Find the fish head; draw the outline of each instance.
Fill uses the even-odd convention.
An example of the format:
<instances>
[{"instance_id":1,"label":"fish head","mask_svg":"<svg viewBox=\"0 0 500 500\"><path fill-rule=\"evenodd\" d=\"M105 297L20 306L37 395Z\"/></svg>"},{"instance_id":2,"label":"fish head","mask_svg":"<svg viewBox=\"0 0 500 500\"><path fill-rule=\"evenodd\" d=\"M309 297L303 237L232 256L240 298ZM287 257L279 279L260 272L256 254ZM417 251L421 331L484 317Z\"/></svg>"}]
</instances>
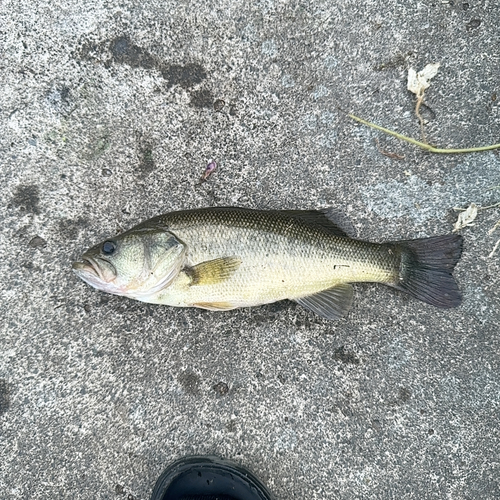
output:
<instances>
[{"instance_id":1,"label":"fish head","mask_svg":"<svg viewBox=\"0 0 500 500\"><path fill-rule=\"evenodd\" d=\"M108 293L130 297L147 302L148 298L169 285L175 278L183 267L186 257L186 246L171 233L164 229L156 227L133 229L92 247L83 254L81 260L73 263L72 267L74 272L83 280L93 287Z\"/></svg>"}]
</instances>

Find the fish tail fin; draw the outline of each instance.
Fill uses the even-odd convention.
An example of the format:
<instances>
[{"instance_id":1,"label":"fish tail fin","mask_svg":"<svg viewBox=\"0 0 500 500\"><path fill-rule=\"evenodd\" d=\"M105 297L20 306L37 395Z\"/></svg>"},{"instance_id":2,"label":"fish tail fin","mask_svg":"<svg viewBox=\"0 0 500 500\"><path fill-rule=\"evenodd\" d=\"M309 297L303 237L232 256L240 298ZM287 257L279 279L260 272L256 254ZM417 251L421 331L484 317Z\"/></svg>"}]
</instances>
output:
<instances>
[{"instance_id":1,"label":"fish tail fin","mask_svg":"<svg viewBox=\"0 0 500 500\"><path fill-rule=\"evenodd\" d=\"M396 243L401 250L401 261L399 281L394 287L405 292L422 301L441 308L451 308L460 305L462 296L457 283L452 275L452 271L460 258L462 253L463 239L461 235L447 235L421 239L402 241Z\"/></svg>"}]
</instances>

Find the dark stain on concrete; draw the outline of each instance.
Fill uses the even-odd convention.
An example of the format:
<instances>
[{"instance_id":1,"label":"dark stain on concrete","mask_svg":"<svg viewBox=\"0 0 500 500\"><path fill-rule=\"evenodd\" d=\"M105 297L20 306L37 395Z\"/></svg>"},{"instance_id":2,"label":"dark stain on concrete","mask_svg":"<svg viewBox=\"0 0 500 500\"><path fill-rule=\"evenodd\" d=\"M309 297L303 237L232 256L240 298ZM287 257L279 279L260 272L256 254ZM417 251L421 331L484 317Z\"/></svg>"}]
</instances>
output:
<instances>
[{"instance_id":1,"label":"dark stain on concrete","mask_svg":"<svg viewBox=\"0 0 500 500\"><path fill-rule=\"evenodd\" d=\"M112 63L127 65L133 68L141 68L150 70L155 69L159 71L165 80L168 88L178 85L185 89L189 89L202 82L207 78L207 74L204 68L198 63L174 64L170 64L162 60L145 49L137 45L126 35L121 36L99 43L84 43L76 55L80 58L95 61L102 64L106 67L110 67Z\"/></svg>"},{"instance_id":2,"label":"dark stain on concrete","mask_svg":"<svg viewBox=\"0 0 500 500\"><path fill-rule=\"evenodd\" d=\"M379 63L374 66L373 69L378 72L397 69L406 69L407 65L408 58L414 54L411 51L406 53L399 53L387 60Z\"/></svg>"},{"instance_id":3,"label":"dark stain on concrete","mask_svg":"<svg viewBox=\"0 0 500 500\"><path fill-rule=\"evenodd\" d=\"M400 387L398 393L398 401L402 403L405 403L410 400L412 395L411 391L407 388L403 387Z\"/></svg>"},{"instance_id":4,"label":"dark stain on concrete","mask_svg":"<svg viewBox=\"0 0 500 500\"><path fill-rule=\"evenodd\" d=\"M6 380L2 379L0 379L0 415L5 414L3 413L7 412L10 407L10 390Z\"/></svg>"},{"instance_id":5,"label":"dark stain on concrete","mask_svg":"<svg viewBox=\"0 0 500 500\"><path fill-rule=\"evenodd\" d=\"M40 196L40 192L38 186L34 185L19 185L16 190L12 199L10 205L17 208L22 211L31 213L36 214L40 214L39 206Z\"/></svg>"},{"instance_id":6,"label":"dark stain on concrete","mask_svg":"<svg viewBox=\"0 0 500 500\"><path fill-rule=\"evenodd\" d=\"M198 395L199 391L200 379L198 375L191 371L186 371L178 375L177 379L182 388L187 394L194 395Z\"/></svg>"},{"instance_id":7,"label":"dark stain on concrete","mask_svg":"<svg viewBox=\"0 0 500 500\"><path fill-rule=\"evenodd\" d=\"M190 88L200 83L207 78L206 72L200 64L194 63L189 63L185 65L167 65L162 70L162 75L167 82L169 88L175 85L178 85L185 89Z\"/></svg>"},{"instance_id":8,"label":"dark stain on concrete","mask_svg":"<svg viewBox=\"0 0 500 500\"><path fill-rule=\"evenodd\" d=\"M29 246L33 248L42 248L46 246L47 244L46 240L39 236L34 236L29 242Z\"/></svg>"},{"instance_id":9,"label":"dark stain on concrete","mask_svg":"<svg viewBox=\"0 0 500 500\"><path fill-rule=\"evenodd\" d=\"M340 346L339 348L335 349L334 354L334 359L346 364L353 364L358 365L360 362L359 358L356 357L354 353L346 351L344 346Z\"/></svg>"},{"instance_id":10,"label":"dark stain on concrete","mask_svg":"<svg viewBox=\"0 0 500 500\"><path fill-rule=\"evenodd\" d=\"M58 113L65 115L70 114L72 110L70 94L70 89L67 85L64 85L53 88L47 92L46 96L46 100L50 107Z\"/></svg>"},{"instance_id":11,"label":"dark stain on concrete","mask_svg":"<svg viewBox=\"0 0 500 500\"><path fill-rule=\"evenodd\" d=\"M228 432L236 432L237 428L237 425L235 420L229 420L226 425L226 428Z\"/></svg>"},{"instance_id":12,"label":"dark stain on concrete","mask_svg":"<svg viewBox=\"0 0 500 500\"><path fill-rule=\"evenodd\" d=\"M153 156L153 149L151 144L145 144L140 147L139 152L139 165L138 167L142 176L145 176L153 172L156 167Z\"/></svg>"},{"instance_id":13,"label":"dark stain on concrete","mask_svg":"<svg viewBox=\"0 0 500 500\"><path fill-rule=\"evenodd\" d=\"M477 19L473 19L467 23L466 28L469 31L477 28L481 25L482 21L483 20Z\"/></svg>"},{"instance_id":14,"label":"dark stain on concrete","mask_svg":"<svg viewBox=\"0 0 500 500\"><path fill-rule=\"evenodd\" d=\"M126 36L122 36L112 40L109 46L109 49L115 62L119 64L125 64L135 68L153 69L158 65L158 61L146 51L140 47L132 43L130 39Z\"/></svg>"},{"instance_id":15,"label":"dark stain on concrete","mask_svg":"<svg viewBox=\"0 0 500 500\"><path fill-rule=\"evenodd\" d=\"M202 109L205 108L213 108L214 99L213 95L211 91L207 89L201 89L195 91L191 93L191 98L190 105L194 107Z\"/></svg>"},{"instance_id":16,"label":"dark stain on concrete","mask_svg":"<svg viewBox=\"0 0 500 500\"><path fill-rule=\"evenodd\" d=\"M59 221L58 225L58 229L61 236L64 240L74 240L79 236L80 230L86 228L88 224L88 220L84 218L79 218L75 220L67 219L63 219Z\"/></svg>"}]
</instances>

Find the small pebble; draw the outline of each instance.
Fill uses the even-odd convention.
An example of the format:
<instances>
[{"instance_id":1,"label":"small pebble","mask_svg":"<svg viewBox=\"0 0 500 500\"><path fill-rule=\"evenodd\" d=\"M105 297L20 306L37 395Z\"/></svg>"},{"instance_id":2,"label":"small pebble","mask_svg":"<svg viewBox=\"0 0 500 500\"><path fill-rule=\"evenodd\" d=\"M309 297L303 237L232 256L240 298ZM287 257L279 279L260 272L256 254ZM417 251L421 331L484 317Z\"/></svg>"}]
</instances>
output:
<instances>
[{"instance_id":1,"label":"small pebble","mask_svg":"<svg viewBox=\"0 0 500 500\"><path fill-rule=\"evenodd\" d=\"M216 99L213 105L214 110L217 112L221 111L224 107L225 105L225 101L221 99Z\"/></svg>"},{"instance_id":2,"label":"small pebble","mask_svg":"<svg viewBox=\"0 0 500 500\"><path fill-rule=\"evenodd\" d=\"M213 388L218 394L222 396L227 394L229 392L229 388L227 384L223 382L220 382L213 386Z\"/></svg>"}]
</instances>

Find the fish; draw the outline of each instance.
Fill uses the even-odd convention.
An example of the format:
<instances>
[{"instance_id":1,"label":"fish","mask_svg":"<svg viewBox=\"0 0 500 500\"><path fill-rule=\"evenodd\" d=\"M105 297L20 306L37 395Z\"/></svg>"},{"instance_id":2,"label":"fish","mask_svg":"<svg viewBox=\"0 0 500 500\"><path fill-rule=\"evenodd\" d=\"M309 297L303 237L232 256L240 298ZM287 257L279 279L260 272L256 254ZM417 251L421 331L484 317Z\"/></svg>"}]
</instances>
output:
<instances>
[{"instance_id":1,"label":"fish","mask_svg":"<svg viewBox=\"0 0 500 500\"><path fill-rule=\"evenodd\" d=\"M260 210L236 207L213 207L172 212L152 218L87 250L72 267L77 276L96 289L149 303L180 307L193 307L215 311L223 311L260 305L288 299L324 318L334 320L344 317L351 307L354 293L352 282L373 282L388 285L426 303L444 309L456 307L461 303L461 293L452 273L462 254L463 241L460 235L450 234L426 238L376 243L353 238L335 209L305 210Z\"/></svg>"}]
</instances>

